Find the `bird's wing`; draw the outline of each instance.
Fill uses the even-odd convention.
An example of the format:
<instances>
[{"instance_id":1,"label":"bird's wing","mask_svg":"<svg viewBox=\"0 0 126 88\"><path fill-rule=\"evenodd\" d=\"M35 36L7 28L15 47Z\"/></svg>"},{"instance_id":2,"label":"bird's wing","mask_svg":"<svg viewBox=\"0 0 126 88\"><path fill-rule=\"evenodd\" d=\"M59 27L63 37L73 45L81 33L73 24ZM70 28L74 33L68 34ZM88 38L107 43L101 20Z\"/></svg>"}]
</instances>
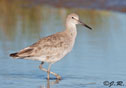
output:
<instances>
[{"instance_id":1,"label":"bird's wing","mask_svg":"<svg viewBox=\"0 0 126 88\"><path fill-rule=\"evenodd\" d=\"M43 38L39 40L39 41L28 47L23 49L17 53L18 56L23 58L24 57L38 57L43 55L48 56L49 55L53 55L58 54L56 52L62 53L62 51L65 51L63 50L69 47L69 39L67 39L67 37L59 33L56 33L56 34Z\"/></svg>"}]
</instances>

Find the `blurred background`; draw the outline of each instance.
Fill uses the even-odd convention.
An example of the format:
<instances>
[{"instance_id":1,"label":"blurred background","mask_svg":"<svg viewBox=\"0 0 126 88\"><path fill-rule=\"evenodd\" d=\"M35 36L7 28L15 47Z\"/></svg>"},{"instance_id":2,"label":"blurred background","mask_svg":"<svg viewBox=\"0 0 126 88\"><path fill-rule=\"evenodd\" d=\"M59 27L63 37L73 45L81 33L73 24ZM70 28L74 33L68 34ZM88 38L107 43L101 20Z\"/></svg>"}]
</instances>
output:
<instances>
[{"instance_id":1,"label":"blurred background","mask_svg":"<svg viewBox=\"0 0 126 88\"><path fill-rule=\"evenodd\" d=\"M126 68L125 70L126 64L126 24L126 0L0 0L0 84L1 88L43 88L85 88L108 88L102 83L105 81L110 81L108 82L114 81L116 85L116 81L123 81L125 85L123 87L125 88L126 82ZM82 21L89 25L93 28L93 31L88 30L80 25L77 26L78 32L75 45L71 53L66 56L60 61L56 63L52 66L51 70L61 75L62 76L62 80L58 82L54 79L55 77L51 75L52 80L48 81L46 79L46 73L38 69L40 62L36 61L24 60L16 60L9 57L9 54L15 52L32 44L37 41L41 38L64 30L65 28L64 24L67 15L74 12L77 13ZM48 64L45 64L44 67L47 68Z\"/></svg>"}]
</instances>

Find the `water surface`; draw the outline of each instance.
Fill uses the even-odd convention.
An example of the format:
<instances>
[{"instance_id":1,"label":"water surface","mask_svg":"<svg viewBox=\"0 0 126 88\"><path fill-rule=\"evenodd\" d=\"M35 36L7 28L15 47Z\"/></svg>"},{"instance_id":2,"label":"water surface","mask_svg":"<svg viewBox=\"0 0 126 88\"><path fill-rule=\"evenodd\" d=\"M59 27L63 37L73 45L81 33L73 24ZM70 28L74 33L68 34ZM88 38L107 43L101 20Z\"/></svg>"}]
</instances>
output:
<instances>
[{"instance_id":1,"label":"water surface","mask_svg":"<svg viewBox=\"0 0 126 88\"><path fill-rule=\"evenodd\" d=\"M60 61L56 63L52 66L51 70L61 75L63 79L57 83L58 82L54 79L55 77L51 75L52 80L48 81L46 79L46 73L38 69L40 62L36 61L24 60L15 60L9 57L9 53L15 52L32 44L38 40L42 37L47 36L54 33L62 31L65 29L64 24L65 19L67 14L75 11L75 9L55 8L48 6L44 6L40 5L31 7L25 7L19 4L15 5L2 2L0 10L0 84L1 88L46 88L44 87L58 88L107 88L103 84L104 81L123 81L126 85L126 47L125 49L126 43L126 16L125 14L102 11L89 10L81 9L77 9L76 13L80 15L80 19L92 27L93 31L87 29L80 25L77 26L78 32L75 45L71 53L66 56ZM44 68L47 68L48 64L45 64ZM54 82L56 81L56 85Z\"/></svg>"}]
</instances>

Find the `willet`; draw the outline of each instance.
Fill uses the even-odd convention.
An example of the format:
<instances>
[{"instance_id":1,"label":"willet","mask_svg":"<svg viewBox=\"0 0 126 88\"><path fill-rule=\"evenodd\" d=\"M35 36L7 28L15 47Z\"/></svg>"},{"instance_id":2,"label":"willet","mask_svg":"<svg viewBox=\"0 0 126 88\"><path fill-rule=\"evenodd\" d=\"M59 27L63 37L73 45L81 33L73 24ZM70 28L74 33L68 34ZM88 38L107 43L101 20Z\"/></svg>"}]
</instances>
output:
<instances>
[{"instance_id":1,"label":"willet","mask_svg":"<svg viewBox=\"0 0 126 88\"><path fill-rule=\"evenodd\" d=\"M93 29L79 20L79 16L77 14L73 13L69 15L68 15L66 19L66 29L62 32L57 32L57 33L41 39L37 42L28 47L23 49L18 52L10 54L11 57L15 58L19 58L32 60L36 60L41 61L41 63L39 67L42 70L48 73L47 75L47 79L51 78L50 77L49 75L51 74L55 75L57 79L61 79L61 75L60 77L59 75L55 73L50 71L51 65L56 62L60 60L67 54L71 51L75 42L75 40L77 33L76 24L80 24L88 28L89 29ZM42 66L44 63L45 62L49 63L48 69L43 68Z\"/></svg>"}]
</instances>

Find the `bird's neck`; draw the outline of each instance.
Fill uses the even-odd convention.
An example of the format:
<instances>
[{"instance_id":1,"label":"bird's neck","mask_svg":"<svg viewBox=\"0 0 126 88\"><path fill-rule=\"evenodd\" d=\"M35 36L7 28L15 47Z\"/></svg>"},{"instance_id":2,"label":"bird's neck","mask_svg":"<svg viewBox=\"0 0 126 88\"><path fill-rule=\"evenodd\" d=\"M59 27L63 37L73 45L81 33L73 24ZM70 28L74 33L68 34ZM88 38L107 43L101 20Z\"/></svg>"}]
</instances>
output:
<instances>
[{"instance_id":1,"label":"bird's neck","mask_svg":"<svg viewBox=\"0 0 126 88\"><path fill-rule=\"evenodd\" d=\"M75 39L77 34L77 32L76 25L74 24L68 24L70 25L66 24L66 28L65 32L71 37Z\"/></svg>"}]
</instances>

